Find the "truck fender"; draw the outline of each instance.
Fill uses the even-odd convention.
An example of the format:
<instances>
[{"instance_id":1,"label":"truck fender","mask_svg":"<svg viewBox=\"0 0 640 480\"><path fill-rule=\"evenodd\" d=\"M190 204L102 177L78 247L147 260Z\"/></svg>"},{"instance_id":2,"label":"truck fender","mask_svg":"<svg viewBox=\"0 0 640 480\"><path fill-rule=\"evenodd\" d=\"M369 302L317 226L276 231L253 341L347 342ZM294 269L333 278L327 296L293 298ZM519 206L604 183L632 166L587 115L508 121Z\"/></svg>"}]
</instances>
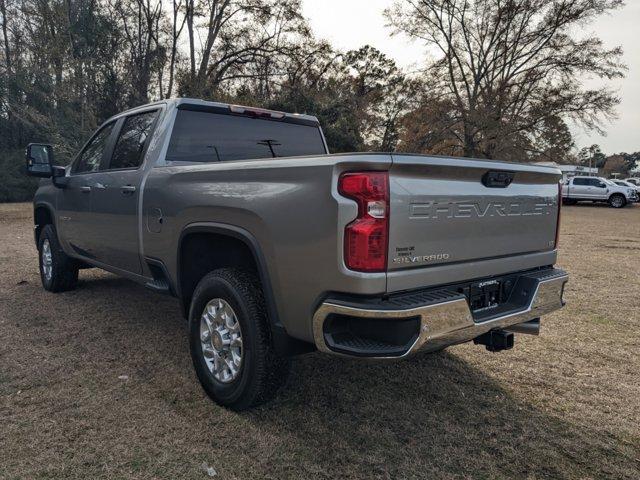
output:
<instances>
[{"instance_id":1,"label":"truck fender","mask_svg":"<svg viewBox=\"0 0 640 480\"><path fill-rule=\"evenodd\" d=\"M243 228L221 223L209 222L197 222L188 225L182 229L178 242L177 269L177 276L176 280L177 292L182 292L182 287L180 283L182 272L180 253L182 250L182 242L187 235L194 233L212 233L218 235L222 235L242 241L249 249L253 256L258 272L269 316L269 320L272 329L284 330L284 327L280 321L267 266L265 259L259 244L255 237L248 231ZM184 304L184 300L180 298L183 307L183 311L188 310L189 306Z\"/></svg>"},{"instance_id":2,"label":"truck fender","mask_svg":"<svg viewBox=\"0 0 640 480\"><path fill-rule=\"evenodd\" d=\"M33 208L34 216L34 238L36 246L38 245L39 235L43 225L39 221L39 211L46 211L51 224L57 229L56 218L53 207L50 203L41 201L34 204L34 210Z\"/></svg>"}]
</instances>

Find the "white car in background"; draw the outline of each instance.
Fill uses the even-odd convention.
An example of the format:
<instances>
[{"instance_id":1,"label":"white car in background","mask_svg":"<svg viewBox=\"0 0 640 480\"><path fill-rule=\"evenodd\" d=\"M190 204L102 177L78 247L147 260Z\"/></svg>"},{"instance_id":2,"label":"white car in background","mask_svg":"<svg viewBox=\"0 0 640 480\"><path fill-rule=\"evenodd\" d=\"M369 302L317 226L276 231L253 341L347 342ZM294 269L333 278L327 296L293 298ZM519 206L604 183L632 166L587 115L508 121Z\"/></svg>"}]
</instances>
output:
<instances>
[{"instance_id":1,"label":"white car in background","mask_svg":"<svg viewBox=\"0 0 640 480\"><path fill-rule=\"evenodd\" d=\"M570 178L565 181L562 187L562 195L563 203L568 205L575 204L579 201L606 202L613 208L622 208L628 203L636 202L638 199L638 195L634 187L620 186L607 179L601 177L581 176L576 176Z\"/></svg>"},{"instance_id":2,"label":"white car in background","mask_svg":"<svg viewBox=\"0 0 640 480\"><path fill-rule=\"evenodd\" d=\"M637 203L640 199L640 186L632 183L626 180L619 180L616 179L611 181L619 186L632 188L636 191L636 201Z\"/></svg>"},{"instance_id":3,"label":"white car in background","mask_svg":"<svg viewBox=\"0 0 640 480\"><path fill-rule=\"evenodd\" d=\"M627 182L637 187L640 187L640 177L631 177L623 180Z\"/></svg>"}]
</instances>

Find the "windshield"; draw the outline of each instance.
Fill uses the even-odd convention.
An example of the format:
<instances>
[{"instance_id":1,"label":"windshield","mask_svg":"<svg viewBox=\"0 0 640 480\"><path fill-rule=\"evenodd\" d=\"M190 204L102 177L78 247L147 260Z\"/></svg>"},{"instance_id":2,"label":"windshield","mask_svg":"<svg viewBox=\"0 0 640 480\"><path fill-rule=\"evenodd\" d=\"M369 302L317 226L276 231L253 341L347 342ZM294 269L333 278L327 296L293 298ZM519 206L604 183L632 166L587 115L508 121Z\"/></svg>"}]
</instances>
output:
<instances>
[{"instance_id":1,"label":"windshield","mask_svg":"<svg viewBox=\"0 0 640 480\"><path fill-rule=\"evenodd\" d=\"M313 155L322 155L327 154L319 126L315 124L308 125L228 114L223 114L199 111L178 110L166 158L169 161L208 162Z\"/></svg>"}]
</instances>

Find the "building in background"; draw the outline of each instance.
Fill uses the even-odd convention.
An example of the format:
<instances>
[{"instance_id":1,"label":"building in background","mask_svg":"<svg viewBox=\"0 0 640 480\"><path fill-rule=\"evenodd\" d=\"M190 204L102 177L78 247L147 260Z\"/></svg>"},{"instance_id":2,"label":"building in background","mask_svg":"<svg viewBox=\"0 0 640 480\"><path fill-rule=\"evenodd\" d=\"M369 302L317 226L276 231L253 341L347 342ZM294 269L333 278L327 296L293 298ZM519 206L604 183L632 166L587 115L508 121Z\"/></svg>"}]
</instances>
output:
<instances>
[{"instance_id":1,"label":"building in background","mask_svg":"<svg viewBox=\"0 0 640 480\"><path fill-rule=\"evenodd\" d=\"M536 164L540 165L551 166L557 168L561 171L563 176L563 180L577 175L598 176L598 168L590 168L586 166L580 165L569 165L557 164L554 162L539 162Z\"/></svg>"}]
</instances>

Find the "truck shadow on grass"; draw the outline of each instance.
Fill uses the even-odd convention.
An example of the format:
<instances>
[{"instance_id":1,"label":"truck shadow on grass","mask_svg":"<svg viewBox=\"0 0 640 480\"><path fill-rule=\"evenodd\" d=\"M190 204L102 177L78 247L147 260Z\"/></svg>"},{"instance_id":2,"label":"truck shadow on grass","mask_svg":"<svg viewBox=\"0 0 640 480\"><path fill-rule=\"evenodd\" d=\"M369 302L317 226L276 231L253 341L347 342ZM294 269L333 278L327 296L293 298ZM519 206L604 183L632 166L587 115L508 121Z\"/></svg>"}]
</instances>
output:
<instances>
[{"instance_id":1,"label":"truck shadow on grass","mask_svg":"<svg viewBox=\"0 0 640 480\"><path fill-rule=\"evenodd\" d=\"M51 316L51 348L63 349L67 360L86 362L79 374L100 379L106 360L115 371L128 371L132 378L121 407L135 412L162 411L164 416L136 417L138 430L157 429L156 444L167 464L163 469L169 476L172 466L183 464L182 452L170 450L180 440L197 446L195 458L216 458L224 478L248 478L261 471L277 478L295 477L357 478L467 477L552 478L598 477L633 478L635 465L633 444L620 442L602 425L578 425L543 411L544 406L514 398L500 383L500 379L488 375L458 356L455 348L438 354L418 356L403 362L380 364L345 360L316 353L294 359L291 380L275 400L255 410L236 414L217 407L204 396L191 369L185 323L174 299L159 297L130 282L101 274L84 274L78 290L54 297L56 302L81 315L64 325ZM91 353L73 346L74 339L65 332L77 328L92 331ZM88 404L82 408L111 410L114 406ZM66 345L55 340L65 333ZM235 442L232 453L228 448L230 438ZM163 437L166 430L171 430L171 438ZM123 429L117 424L107 428Z\"/></svg>"},{"instance_id":2,"label":"truck shadow on grass","mask_svg":"<svg viewBox=\"0 0 640 480\"><path fill-rule=\"evenodd\" d=\"M292 448L313 451L317 468L328 468L340 476L342 467L358 464L361 475L401 478L414 476L441 477L459 476L476 478L575 477L633 477L633 448L613 448L609 432L568 424L561 418L547 414L534 405L514 399L498 382L452 353L442 352L387 365L366 364L326 357L316 354L297 360L288 390L272 404L247 415L263 427L290 434L299 441Z\"/></svg>"}]
</instances>

